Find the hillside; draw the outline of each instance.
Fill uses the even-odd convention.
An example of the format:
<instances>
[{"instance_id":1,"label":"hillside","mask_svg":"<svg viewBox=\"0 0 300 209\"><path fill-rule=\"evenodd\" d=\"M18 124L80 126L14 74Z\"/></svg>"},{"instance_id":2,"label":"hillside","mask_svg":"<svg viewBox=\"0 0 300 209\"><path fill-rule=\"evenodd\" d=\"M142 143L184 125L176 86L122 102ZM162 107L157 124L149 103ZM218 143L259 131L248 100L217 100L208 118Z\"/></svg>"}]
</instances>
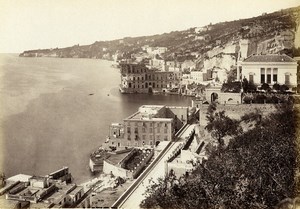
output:
<instances>
[{"instance_id":1,"label":"hillside","mask_svg":"<svg viewBox=\"0 0 300 209\"><path fill-rule=\"evenodd\" d=\"M76 45L64 48L42 49L25 51L19 56L30 57L43 56L67 58L91 58L112 60L116 53L121 58L130 58L132 54L143 51L141 47L147 45L151 47L167 47L168 51L162 55L164 59L169 60L180 59L178 60L193 59L208 56L204 53L211 51L216 47L224 47L228 45L234 45L238 47L239 39L247 39L250 41L249 50L249 54L256 53L275 53L283 51L291 55L298 55L300 43L295 43L296 32L299 27L300 11L300 6L292 8L283 10L268 14L263 14L257 17L213 24L208 25L203 27L193 28L181 31L175 31L158 35L138 37L128 37L121 39L109 41L98 41L89 45Z\"/></svg>"}]
</instances>

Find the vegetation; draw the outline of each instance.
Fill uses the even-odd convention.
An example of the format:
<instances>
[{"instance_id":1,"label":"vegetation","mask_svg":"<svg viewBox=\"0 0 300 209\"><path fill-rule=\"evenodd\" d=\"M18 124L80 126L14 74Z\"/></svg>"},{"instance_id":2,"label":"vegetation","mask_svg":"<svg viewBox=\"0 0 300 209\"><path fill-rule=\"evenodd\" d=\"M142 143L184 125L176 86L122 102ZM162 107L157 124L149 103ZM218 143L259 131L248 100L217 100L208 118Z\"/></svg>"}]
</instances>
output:
<instances>
[{"instance_id":1,"label":"vegetation","mask_svg":"<svg viewBox=\"0 0 300 209\"><path fill-rule=\"evenodd\" d=\"M146 192L148 198L140 205L145 208L254 208L273 208L282 200L286 198L294 198L299 190L299 181L295 177L296 170L299 160L297 160L296 137L295 133L298 126L296 115L296 109L293 108L293 104L289 103L278 106L277 112L272 114L265 118L261 118L259 111L244 117L244 122L255 120L260 121L254 128L233 138L229 143L227 147L213 151L209 156L207 161L202 162L190 175L177 178L173 175L169 175L166 179L161 179L149 187ZM212 107L209 111L214 112L216 107Z\"/></svg>"},{"instance_id":2,"label":"vegetation","mask_svg":"<svg viewBox=\"0 0 300 209\"><path fill-rule=\"evenodd\" d=\"M220 146L224 146L224 137L227 136L233 136L239 134L241 131L241 127L239 126L239 122L236 120L234 120L225 115L225 111L222 111L216 112L216 104L212 103L208 108L207 116L206 117L208 121L208 125L204 128L206 129L210 132L213 138L217 140Z\"/></svg>"},{"instance_id":3,"label":"vegetation","mask_svg":"<svg viewBox=\"0 0 300 209\"><path fill-rule=\"evenodd\" d=\"M223 83L221 90L223 92L228 92L237 93L241 92L241 82L237 81L233 82L233 81L231 82Z\"/></svg>"},{"instance_id":4,"label":"vegetation","mask_svg":"<svg viewBox=\"0 0 300 209\"><path fill-rule=\"evenodd\" d=\"M243 93L244 92L248 92L246 93L251 92L256 92L257 88L253 82L249 82L245 77L242 82Z\"/></svg>"}]
</instances>

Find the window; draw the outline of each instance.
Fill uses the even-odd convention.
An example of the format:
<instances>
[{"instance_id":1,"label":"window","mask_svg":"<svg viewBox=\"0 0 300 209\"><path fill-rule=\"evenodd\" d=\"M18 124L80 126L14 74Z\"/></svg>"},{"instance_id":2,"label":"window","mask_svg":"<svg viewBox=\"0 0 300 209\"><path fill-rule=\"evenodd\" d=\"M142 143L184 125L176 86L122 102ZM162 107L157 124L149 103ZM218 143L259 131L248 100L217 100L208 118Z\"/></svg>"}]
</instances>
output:
<instances>
[{"instance_id":1,"label":"window","mask_svg":"<svg viewBox=\"0 0 300 209\"><path fill-rule=\"evenodd\" d=\"M144 141L146 139L146 135L143 135L142 138Z\"/></svg>"},{"instance_id":2,"label":"window","mask_svg":"<svg viewBox=\"0 0 300 209\"><path fill-rule=\"evenodd\" d=\"M167 132L167 128L165 128L164 131L165 135Z\"/></svg>"},{"instance_id":3,"label":"window","mask_svg":"<svg viewBox=\"0 0 300 209\"><path fill-rule=\"evenodd\" d=\"M285 76L285 84L288 85L290 84L290 74L286 73Z\"/></svg>"},{"instance_id":4,"label":"window","mask_svg":"<svg viewBox=\"0 0 300 209\"><path fill-rule=\"evenodd\" d=\"M251 73L249 76L249 82L254 83L254 77Z\"/></svg>"},{"instance_id":5,"label":"window","mask_svg":"<svg viewBox=\"0 0 300 209\"><path fill-rule=\"evenodd\" d=\"M278 81L277 72L278 74L278 68L274 68L273 71L273 82L277 83Z\"/></svg>"},{"instance_id":6,"label":"window","mask_svg":"<svg viewBox=\"0 0 300 209\"><path fill-rule=\"evenodd\" d=\"M131 88L131 83L129 83L129 88Z\"/></svg>"},{"instance_id":7,"label":"window","mask_svg":"<svg viewBox=\"0 0 300 209\"><path fill-rule=\"evenodd\" d=\"M129 135L127 135L127 139L130 140L131 140L131 136Z\"/></svg>"},{"instance_id":8,"label":"window","mask_svg":"<svg viewBox=\"0 0 300 209\"><path fill-rule=\"evenodd\" d=\"M261 68L261 82L262 84L265 83L265 68Z\"/></svg>"},{"instance_id":9,"label":"window","mask_svg":"<svg viewBox=\"0 0 300 209\"><path fill-rule=\"evenodd\" d=\"M267 68L267 83L270 84L271 82L271 68Z\"/></svg>"},{"instance_id":10,"label":"window","mask_svg":"<svg viewBox=\"0 0 300 209\"><path fill-rule=\"evenodd\" d=\"M146 129L144 128L142 128L142 132L145 133L146 131Z\"/></svg>"},{"instance_id":11,"label":"window","mask_svg":"<svg viewBox=\"0 0 300 209\"><path fill-rule=\"evenodd\" d=\"M150 127L149 132L152 133L153 131L152 127L151 129Z\"/></svg>"},{"instance_id":12,"label":"window","mask_svg":"<svg viewBox=\"0 0 300 209\"><path fill-rule=\"evenodd\" d=\"M127 133L131 133L130 127L127 127Z\"/></svg>"}]
</instances>

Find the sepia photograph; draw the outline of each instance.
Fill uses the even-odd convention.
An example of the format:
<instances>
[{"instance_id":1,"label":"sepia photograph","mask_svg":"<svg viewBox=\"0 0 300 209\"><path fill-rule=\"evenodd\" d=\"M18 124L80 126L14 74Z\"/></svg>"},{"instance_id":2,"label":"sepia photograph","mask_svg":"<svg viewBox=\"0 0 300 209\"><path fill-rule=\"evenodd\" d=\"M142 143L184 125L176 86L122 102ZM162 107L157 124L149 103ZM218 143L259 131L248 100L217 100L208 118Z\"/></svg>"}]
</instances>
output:
<instances>
[{"instance_id":1,"label":"sepia photograph","mask_svg":"<svg viewBox=\"0 0 300 209\"><path fill-rule=\"evenodd\" d=\"M300 209L300 0L292 0L87 0L0 0L0 208L109 208L134 209Z\"/></svg>"}]
</instances>

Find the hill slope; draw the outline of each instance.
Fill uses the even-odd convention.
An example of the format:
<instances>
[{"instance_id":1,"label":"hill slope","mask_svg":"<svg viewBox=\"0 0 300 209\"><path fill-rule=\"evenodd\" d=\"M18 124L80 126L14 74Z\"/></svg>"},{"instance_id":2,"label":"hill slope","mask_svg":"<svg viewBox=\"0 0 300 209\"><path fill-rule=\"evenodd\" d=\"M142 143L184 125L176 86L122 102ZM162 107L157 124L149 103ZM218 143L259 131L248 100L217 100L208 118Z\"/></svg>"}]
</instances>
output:
<instances>
[{"instance_id":1,"label":"hill slope","mask_svg":"<svg viewBox=\"0 0 300 209\"><path fill-rule=\"evenodd\" d=\"M256 53L274 53L274 46L276 52L285 51L286 53L295 54L295 48L300 47L300 43L295 43L296 32L300 33L298 29L300 16L300 6L283 10L268 14L264 14L260 16L247 19L242 19L228 22L224 22L199 28L192 28L181 31L175 31L158 35L138 37L128 37L121 39L109 41L97 41L93 44L80 46L76 45L71 47L50 49L42 49L25 51L19 56L30 57L43 56L67 58L88 58L113 59L113 55L117 53L123 58L129 58L131 54L142 51L141 47L146 45L156 47L156 46L167 47L168 51L163 56L164 59L176 59L182 57L182 59L199 57L204 55L216 46L223 47L227 44L237 44L240 39L249 39L250 43L249 48L249 54ZM279 35L282 36L280 44L274 38Z\"/></svg>"}]
</instances>

